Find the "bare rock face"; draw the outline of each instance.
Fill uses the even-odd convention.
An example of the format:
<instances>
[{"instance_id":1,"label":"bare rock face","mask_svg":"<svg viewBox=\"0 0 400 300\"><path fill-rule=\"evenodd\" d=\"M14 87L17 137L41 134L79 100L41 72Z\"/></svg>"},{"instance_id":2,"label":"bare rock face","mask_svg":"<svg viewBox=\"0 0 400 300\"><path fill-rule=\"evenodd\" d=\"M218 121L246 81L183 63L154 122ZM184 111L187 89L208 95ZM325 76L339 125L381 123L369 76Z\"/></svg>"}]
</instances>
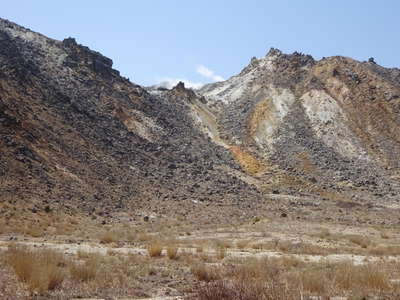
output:
<instances>
[{"instance_id":1,"label":"bare rock face","mask_svg":"<svg viewBox=\"0 0 400 300\"><path fill-rule=\"evenodd\" d=\"M112 60L68 38L62 41L53 40L0 18L0 192L3 200L12 203L37 203L66 210L100 211L103 215L113 211L142 210L160 215L173 215L202 210L220 216L225 213L241 215L244 211L257 210L269 193L317 195L325 199L335 195L362 199L392 201L398 193L400 141L399 131L400 87L400 73L398 69L386 69L371 61L362 63L341 56L315 61L311 56L298 53L287 55L274 48L263 58L253 58L246 68L226 81L208 85L196 91L186 89L182 82L172 89L146 89L122 77L112 67ZM215 208L228 206L237 210L229 210Z\"/></svg>"},{"instance_id":2,"label":"bare rock face","mask_svg":"<svg viewBox=\"0 0 400 300\"><path fill-rule=\"evenodd\" d=\"M238 75L232 77L226 81L207 85L197 91L205 97L219 120L227 142L241 145L242 149L250 153L266 166L264 171L258 174L264 181L282 184L289 190L299 190L322 194L331 189L337 192L362 193L364 197L385 197L395 199L399 187L396 179L399 175L400 136L399 93L400 89L399 70L380 67L373 61L362 63L346 57L333 57L315 61L311 56L298 53L288 55L272 48L264 58L252 59L251 63ZM280 180L267 179L279 174Z\"/></svg>"}]
</instances>

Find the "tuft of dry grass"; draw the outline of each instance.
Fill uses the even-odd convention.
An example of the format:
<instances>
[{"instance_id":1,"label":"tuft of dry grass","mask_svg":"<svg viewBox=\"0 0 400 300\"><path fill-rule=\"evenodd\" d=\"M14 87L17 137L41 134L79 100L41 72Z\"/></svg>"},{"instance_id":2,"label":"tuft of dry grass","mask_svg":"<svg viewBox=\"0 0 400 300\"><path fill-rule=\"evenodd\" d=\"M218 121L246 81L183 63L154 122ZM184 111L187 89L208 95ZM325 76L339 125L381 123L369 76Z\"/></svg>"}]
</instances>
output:
<instances>
[{"instance_id":1,"label":"tuft of dry grass","mask_svg":"<svg viewBox=\"0 0 400 300\"><path fill-rule=\"evenodd\" d=\"M213 242L215 246L215 247L220 248L230 248L232 247L232 243L228 240L216 239L215 238Z\"/></svg>"},{"instance_id":2,"label":"tuft of dry grass","mask_svg":"<svg viewBox=\"0 0 400 300\"><path fill-rule=\"evenodd\" d=\"M10 246L5 255L7 264L12 267L16 275L21 282L25 283L29 291L37 291L41 293L55 289L61 285L65 278L65 260L62 254L55 251L47 249L35 251L13 245Z\"/></svg>"},{"instance_id":3,"label":"tuft of dry grass","mask_svg":"<svg viewBox=\"0 0 400 300\"><path fill-rule=\"evenodd\" d=\"M173 260L178 258L178 252L179 248L175 246L171 245L167 247L167 255L169 259L173 259Z\"/></svg>"},{"instance_id":4,"label":"tuft of dry grass","mask_svg":"<svg viewBox=\"0 0 400 300\"><path fill-rule=\"evenodd\" d=\"M147 248L149 256L152 257L157 257L161 256L163 247L159 241L154 241L150 243Z\"/></svg>"},{"instance_id":5,"label":"tuft of dry grass","mask_svg":"<svg viewBox=\"0 0 400 300\"><path fill-rule=\"evenodd\" d=\"M383 231L380 232L380 237L383 239L389 239L390 237L390 236L387 232Z\"/></svg>"},{"instance_id":6,"label":"tuft of dry grass","mask_svg":"<svg viewBox=\"0 0 400 300\"><path fill-rule=\"evenodd\" d=\"M328 254L329 250L329 249L316 245L310 243L302 242L282 241L278 241L276 244L275 248L282 252L286 253L295 254L299 254L320 255L324 255Z\"/></svg>"},{"instance_id":7,"label":"tuft of dry grass","mask_svg":"<svg viewBox=\"0 0 400 300\"><path fill-rule=\"evenodd\" d=\"M151 236L149 234L142 232L143 233L139 233L137 236L137 240L140 242L145 242L151 240Z\"/></svg>"},{"instance_id":8,"label":"tuft of dry grass","mask_svg":"<svg viewBox=\"0 0 400 300\"><path fill-rule=\"evenodd\" d=\"M195 249L196 249L196 253L199 254L203 253L204 251L204 245L202 244L198 245L197 245Z\"/></svg>"},{"instance_id":9,"label":"tuft of dry grass","mask_svg":"<svg viewBox=\"0 0 400 300\"><path fill-rule=\"evenodd\" d=\"M218 280L210 283L204 286L199 287L191 299L204 300L230 300L234 299L243 300L293 300L302 299L300 292L295 290L288 290L288 288L278 283L274 282L265 283L259 282L244 282L236 281Z\"/></svg>"},{"instance_id":10,"label":"tuft of dry grass","mask_svg":"<svg viewBox=\"0 0 400 300\"><path fill-rule=\"evenodd\" d=\"M198 280L208 282L216 280L220 278L220 274L216 268L214 268L210 267L203 263L196 263L191 267L191 271L192 273Z\"/></svg>"},{"instance_id":11,"label":"tuft of dry grass","mask_svg":"<svg viewBox=\"0 0 400 300\"><path fill-rule=\"evenodd\" d=\"M32 226L34 227L29 227L25 228L24 233L32 237L39 237L43 236L43 229L38 226Z\"/></svg>"},{"instance_id":12,"label":"tuft of dry grass","mask_svg":"<svg viewBox=\"0 0 400 300\"><path fill-rule=\"evenodd\" d=\"M71 278L76 281L82 281L84 282L89 281L95 279L98 273L98 269L101 261L99 256L97 255L89 255L84 262L79 262L71 264L70 269Z\"/></svg>"},{"instance_id":13,"label":"tuft of dry grass","mask_svg":"<svg viewBox=\"0 0 400 300\"><path fill-rule=\"evenodd\" d=\"M249 245L250 241L251 240L240 240L236 242L236 245L238 249L244 249Z\"/></svg>"},{"instance_id":14,"label":"tuft of dry grass","mask_svg":"<svg viewBox=\"0 0 400 300\"><path fill-rule=\"evenodd\" d=\"M107 243L105 244L117 242L118 240L115 233L111 231L106 231L101 234L99 238L101 243Z\"/></svg>"},{"instance_id":15,"label":"tuft of dry grass","mask_svg":"<svg viewBox=\"0 0 400 300\"><path fill-rule=\"evenodd\" d=\"M320 228L320 232L315 235L321 239L327 239L331 237L331 233L329 229L327 228Z\"/></svg>"},{"instance_id":16,"label":"tuft of dry grass","mask_svg":"<svg viewBox=\"0 0 400 300\"><path fill-rule=\"evenodd\" d=\"M309 269L311 270L306 270L302 272L300 272L299 278L302 286L304 290L321 295L324 294L327 290L327 283L328 285L327 279L324 273L324 270L318 269Z\"/></svg>"},{"instance_id":17,"label":"tuft of dry grass","mask_svg":"<svg viewBox=\"0 0 400 300\"><path fill-rule=\"evenodd\" d=\"M221 260L225 258L227 254L227 252L226 248L222 247L218 247L216 250L216 255L217 259Z\"/></svg>"},{"instance_id":18,"label":"tuft of dry grass","mask_svg":"<svg viewBox=\"0 0 400 300\"><path fill-rule=\"evenodd\" d=\"M363 248L366 248L371 245L371 240L366 237L365 237L358 235L348 235L347 237L349 241L353 243L358 245Z\"/></svg>"}]
</instances>

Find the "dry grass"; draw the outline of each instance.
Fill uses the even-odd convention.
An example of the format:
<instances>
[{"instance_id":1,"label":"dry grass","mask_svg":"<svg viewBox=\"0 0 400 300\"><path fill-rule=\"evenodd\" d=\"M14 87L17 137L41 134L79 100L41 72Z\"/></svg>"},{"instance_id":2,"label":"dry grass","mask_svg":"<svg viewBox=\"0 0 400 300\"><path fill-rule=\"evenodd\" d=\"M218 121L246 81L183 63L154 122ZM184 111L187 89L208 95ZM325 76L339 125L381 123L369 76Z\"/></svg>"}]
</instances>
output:
<instances>
[{"instance_id":1,"label":"dry grass","mask_svg":"<svg viewBox=\"0 0 400 300\"><path fill-rule=\"evenodd\" d=\"M84 262L80 262L72 263L70 267L70 270L71 278L76 281L82 281L84 282L92 280L96 278L101 260L100 256L98 255L89 254Z\"/></svg>"},{"instance_id":2,"label":"dry grass","mask_svg":"<svg viewBox=\"0 0 400 300\"><path fill-rule=\"evenodd\" d=\"M320 232L315 235L321 239L327 239L331 237L331 233L329 229L327 228L320 228Z\"/></svg>"},{"instance_id":3,"label":"dry grass","mask_svg":"<svg viewBox=\"0 0 400 300\"><path fill-rule=\"evenodd\" d=\"M216 255L217 259L221 260L225 258L227 254L227 249L223 247L217 247L216 251Z\"/></svg>"},{"instance_id":4,"label":"dry grass","mask_svg":"<svg viewBox=\"0 0 400 300\"><path fill-rule=\"evenodd\" d=\"M115 233L115 232L110 231L106 231L106 232L101 233L99 238L101 243L106 243L106 244L110 243L114 243L118 241L118 239Z\"/></svg>"},{"instance_id":5,"label":"dry grass","mask_svg":"<svg viewBox=\"0 0 400 300\"><path fill-rule=\"evenodd\" d=\"M276 247L275 248L280 251L285 253L296 254L321 255L325 255L329 253L329 249L316 245L310 243L300 242L284 241L280 241L276 243Z\"/></svg>"},{"instance_id":6,"label":"dry grass","mask_svg":"<svg viewBox=\"0 0 400 300\"><path fill-rule=\"evenodd\" d=\"M143 233L139 233L137 236L137 240L140 242L145 242L151 240L151 236L149 234L145 233L141 232Z\"/></svg>"},{"instance_id":7,"label":"dry grass","mask_svg":"<svg viewBox=\"0 0 400 300\"><path fill-rule=\"evenodd\" d=\"M231 248L232 246L232 242L228 240L218 239L214 239L216 240L213 240L214 245L216 246L214 247L221 248Z\"/></svg>"},{"instance_id":8,"label":"dry grass","mask_svg":"<svg viewBox=\"0 0 400 300\"><path fill-rule=\"evenodd\" d=\"M35 226L31 227L27 227L24 231L25 234L35 238L43 236L43 229L38 226Z\"/></svg>"},{"instance_id":9,"label":"dry grass","mask_svg":"<svg viewBox=\"0 0 400 300\"><path fill-rule=\"evenodd\" d=\"M203 253L204 251L204 246L202 243L201 245L197 245L195 249L196 249L196 253L199 254Z\"/></svg>"},{"instance_id":10,"label":"dry grass","mask_svg":"<svg viewBox=\"0 0 400 300\"><path fill-rule=\"evenodd\" d=\"M234 281L218 280L201 287L198 289L193 297L188 299L207 300L283 300L293 300L302 299L299 291L294 290L290 291L284 286L281 285L274 282L263 283L259 282L246 282Z\"/></svg>"},{"instance_id":11,"label":"dry grass","mask_svg":"<svg viewBox=\"0 0 400 300\"><path fill-rule=\"evenodd\" d=\"M400 255L400 245L380 245L369 249L369 254L373 255L382 256L396 256Z\"/></svg>"},{"instance_id":12,"label":"dry grass","mask_svg":"<svg viewBox=\"0 0 400 300\"><path fill-rule=\"evenodd\" d=\"M288 287L277 281L277 269L272 267L270 264L266 265L267 260L248 259L244 261L239 261L228 268L213 272L219 276L206 280L208 284L197 289L193 299L210 300L224 299L227 300L235 299L242 300L259 300L300 299L300 293L296 290L290 291ZM207 269L200 274L207 279L203 273L209 274L211 271Z\"/></svg>"},{"instance_id":13,"label":"dry grass","mask_svg":"<svg viewBox=\"0 0 400 300\"><path fill-rule=\"evenodd\" d=\"M154 241L150 243L147 248L149 256L152 257L160 257L162 253L163 248L162 244L158 241Z\"/></svg>"},{"instance_id":14,"label":"dry grass","mask_svg":"<svg viewBox=\"0 0 400 300\"><path fill-rule=\"evenodd\" d=\"M338 264L333 267L333 276L336 284L338 288L348 290L357 287L361 289L382 290L386 290L390 288L388 273L382 268L376 264L368 264L361 266L354 266L351 262Z\"/></svg>"},{"instance_id":15,"label":"dry grass","mask_svg":"<svg viewBox=\"0 0 400 300\"><path fill-rule=\"evenodd\" d=\"M358 245L363 248L366 248L371 245L371 240L368 238L363 236L357 235L348 235L347 237L349 241L353 243Z\"/></svg>"},{"instance_id":16,"label":"dry grass","mask_svg":"<svg viewBox=\"0 0 400 300\"><path fill-rule=\"evenodd\" d=\"M302 286L304 290L309 291L307 292L315 293L320 295L324 294L327 290L327 283L328 285L327 279L324 275L324 270L318 269L309 269L311 270L306 270L302 272L298 275L299 277L300 286ZM295 283L295 281L292 282Z\"/></svg>"},{"instance_id":17,"label":"dry grass","mask_svg":"<svg viewBox=\"0 0 400 300\"><path fill-rule=\"evenodd\" d=\"M100 243L108 244L112 243L116 243L123 239L124 237L124 232L116 230L109 230L111 231L106 231L100 234L99 239L100 239Z\"/></svg>"},{"instance_id":18,"label":"dry grass","mask_svg":"<svg viewBox=\"0 0 400 300\"><path fill-rule=\"evenodd\" d=\"M167 247L167 255L169 259L173 259L173 260L178 258L178 254L179 248L175 246L171 245Z\"/></svg>"},{"instance_id":19,"label":"dry grass","mask_svg":"<svg viewBox=\"0 0 400 300\"><path fill-rule=\"evenodd\" d=\"M216 280L220 278L220 274L217 269L209 266L203 263L197 263L191 267L191 271L192 273L198 280L208 282Z\"/></svg>"},{"instance_id":20,"label":"dry grass","mask_svg":"<svg viewBox=\"0 0 400 300\"><path fill-rule=\"evenodd\" d=\"M56 288L60 286L65 278L65 260L63 255L53 250L46 250L34 251L13 245L15 246L10 246L6 254L6 263L11 266L20 281L26 284L29 291L37 291L42 293Z\"/></svg>"},{"instance_id":21,"label":"dry grass","mask_svg":"<svg viewBox=\"0 0 400 300\"><path fill-rule=\"evenodd\" d=\"M237 248L241 249L245 249L250 243L250 240L240 240L236 242L236 244Z\"/></svg>"},{"instance_id":22,"label":"dry grass","mask_svg":"<svg viewBox=\"0 0 400 300\"><path fill-rule=\"evenodd\" d=\"M209 278L210 270L205 266L197 266L195 274L198 279L210 283L197 290L196 299L279 299L301 299L300 295L307 297L316 294L324 299L334 296L355 296L371 294L377 295L386 292L395 291L390 282L389 271L376 264L368 264L361 266L356 266L351 263L338 263L334 264L324 263L306 263L299 261L292 257L286 257L277 259L251 259L239 260L219 269L217 277Z\"/></svg>"}]
</instances>

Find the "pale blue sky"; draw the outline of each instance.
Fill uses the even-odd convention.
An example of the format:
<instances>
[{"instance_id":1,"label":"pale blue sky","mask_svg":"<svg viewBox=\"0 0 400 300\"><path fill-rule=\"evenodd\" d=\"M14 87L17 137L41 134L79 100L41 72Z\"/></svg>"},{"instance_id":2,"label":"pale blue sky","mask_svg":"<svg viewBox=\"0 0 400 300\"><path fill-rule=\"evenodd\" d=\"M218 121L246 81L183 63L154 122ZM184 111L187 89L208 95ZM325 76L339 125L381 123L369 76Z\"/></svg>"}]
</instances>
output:
<instances>
[{"instance_id":1,"label":"pale blue sky","mask_svg":"<svg viewBox=\"0 0 400 300\"><path fill-rule=\"evenodd\" d=\"M165 78L179 78L198 83L210 82L221 77L227 78L237 73L248 63L252 56L263 57L270 47L275 47L290 53L296 51L307 53L318 59L324 56L342 55L364 60L374 57L379 64L390 67L400 67L400 1L392 0L324 0L283 1L241 0L192 0L92 1L74 0L64 1L44 0L32 1L11 0L2 2L0 16L59 40L69 36L75 37L78 42L100 52L113 59L115 68L134 82L145 85L153 84ZM207 75L207 69L214 70L214 76ZM200 65L204 66L202 75L197 71Z\"/></svg>"}]
</instances>

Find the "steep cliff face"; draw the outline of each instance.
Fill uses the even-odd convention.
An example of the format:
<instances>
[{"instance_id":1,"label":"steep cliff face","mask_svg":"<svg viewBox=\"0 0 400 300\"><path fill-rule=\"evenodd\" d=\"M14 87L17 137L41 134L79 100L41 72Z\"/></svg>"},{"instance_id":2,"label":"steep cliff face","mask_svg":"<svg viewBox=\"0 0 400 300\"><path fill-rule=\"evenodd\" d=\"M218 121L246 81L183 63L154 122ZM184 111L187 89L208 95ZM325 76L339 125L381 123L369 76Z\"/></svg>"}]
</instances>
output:
<instances>
[{"instance_id":1,"label":"steep cliff face","mask_svg":"<svg viewBox=\"0 0 400 300\"><path fill-rule=\"evenodd\" d=\"M229 170L240 170L229 151L211 141L196 124L192 107L196 102L199 108L204 105L194 93L181 85L162 94L153 94L121 77L112 67L112 61L98 53L78 44L71 38L60 41L53 40L4 20L0 20L0 147L0 186L2 200L31 203L40 207L47 203L63 208L76 207L85 211L97 210L107 212L129 208L148 211L160 214L173 214L192 206L194 201L208 203L235 203L239 206L259 200L259 191L253 186L233 176Z\"/></svg>"},{"instance_id":2,"label":"steep cliff face","mask_svg":"<svg viewBox=\"0 0 400 300\"><path fill-rule=\"evenodd\" d=\"M311 56L295 53L287 56L274 48L264 57L259 59L253 58L248 66L238 75L232 77L226 81L204 86L198 92L209 101L224 133L226 142L242 148L258 159L259 163L265 165L264 171L257 175L262 176L272 170L274 175L279 175L282 183L286 182L287 189L300 186L281 177L295 176L302 188L312 192L333 188L337 191L369 191L365 195L394 197L398 188L397 184L400 148L400 97L399 70L380 67L372 60L368 62L360 62L344 57L333 57L315 61Z\"/></svg>"}]
</instances>

